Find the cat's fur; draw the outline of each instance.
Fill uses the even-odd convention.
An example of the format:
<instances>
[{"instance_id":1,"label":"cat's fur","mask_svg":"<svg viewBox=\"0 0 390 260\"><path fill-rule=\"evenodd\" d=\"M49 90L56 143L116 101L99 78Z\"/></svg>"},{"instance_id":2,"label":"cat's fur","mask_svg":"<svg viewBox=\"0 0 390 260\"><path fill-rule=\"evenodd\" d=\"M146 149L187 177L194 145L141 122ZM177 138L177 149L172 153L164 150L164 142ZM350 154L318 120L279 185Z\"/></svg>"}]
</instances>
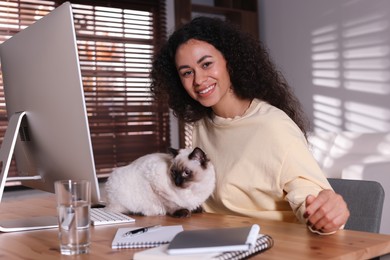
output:
<instances>
[{"instance_id":1,"label":"cat's fur","mask_svg":"<svg viewBox=\"0 0 390 260\"><path fill-rule=\"evenodd\" d=\"M197 211L201 205L210 195L213 191L215 186L215 174L214 167L205 154L200 148L175 150L171 148L168 153L157 153L149 154L139 158L127 166L116 168L110 175L106 183L107 203L107 208L114 211L124 213L129 212L148 216L168 214L177 217L187 217L191 215L191 212Z\"/></svg>"}]
</instances>

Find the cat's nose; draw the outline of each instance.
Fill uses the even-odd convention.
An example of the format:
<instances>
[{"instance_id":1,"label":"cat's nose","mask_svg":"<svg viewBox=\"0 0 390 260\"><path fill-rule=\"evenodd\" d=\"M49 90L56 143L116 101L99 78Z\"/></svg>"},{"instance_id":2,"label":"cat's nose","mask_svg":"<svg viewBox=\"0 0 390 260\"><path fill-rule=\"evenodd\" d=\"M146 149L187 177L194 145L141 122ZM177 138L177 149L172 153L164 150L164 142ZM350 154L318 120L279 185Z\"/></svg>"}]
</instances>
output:
<instances>
[{"instance_id":1,"label":"cat's nose","mask_svg":"<svg viewBox=\"0 0 390 260\"><path fill-rule=\"evenodd\" d=\"M180 174L176 174L174 177L174 182L176 186L181 187L183 183L183 179Z\"/></svg>"}]
</instances>

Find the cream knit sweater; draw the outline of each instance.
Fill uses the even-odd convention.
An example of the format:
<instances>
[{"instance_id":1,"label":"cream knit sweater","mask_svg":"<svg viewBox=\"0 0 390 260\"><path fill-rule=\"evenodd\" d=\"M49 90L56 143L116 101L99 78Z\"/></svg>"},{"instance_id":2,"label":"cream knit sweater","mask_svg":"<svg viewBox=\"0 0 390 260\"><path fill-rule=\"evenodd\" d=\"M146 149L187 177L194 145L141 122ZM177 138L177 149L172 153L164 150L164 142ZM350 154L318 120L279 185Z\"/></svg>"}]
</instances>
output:
<instances>
[{"instance_id":1,"label":"cream knit sweater","mask_svg":"<svg viewBox=\"0 0 390 260\"><path fill-rule=\"evenodd\" d=\"M218 117L198 121L193 127L193 145L202 148L208 155L215 167L217 175L217 186L212 196L204 205L206 212L240 215L291 222L305 222L303 216L305 209L304 201L309 194L316 195L322 190L331 188L325 176L319 167L308 148L307 142L299 128L283 111L262 101L254 99L243 116L230 119Z\"/></svg>"}]
</instances>

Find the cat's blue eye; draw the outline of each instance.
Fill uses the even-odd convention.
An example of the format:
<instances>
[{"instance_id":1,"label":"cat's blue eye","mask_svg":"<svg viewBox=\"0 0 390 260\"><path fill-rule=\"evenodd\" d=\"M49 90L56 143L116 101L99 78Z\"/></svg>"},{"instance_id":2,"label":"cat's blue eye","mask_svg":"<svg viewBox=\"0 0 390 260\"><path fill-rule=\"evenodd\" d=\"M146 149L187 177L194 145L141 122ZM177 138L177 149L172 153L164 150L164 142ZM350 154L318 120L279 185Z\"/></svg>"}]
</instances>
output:
<instances>
[{"instance_id":1,"label":"cat's blue eye","mask_svg":"<svg viewBox=\"0 0 390 260\"><path fill-rule=\"evenodd\" d=\"M182 177L186 178L187 177L191 175L192 171L188 169L184 170L182 173Z\"/></svg>"}]
</instances>

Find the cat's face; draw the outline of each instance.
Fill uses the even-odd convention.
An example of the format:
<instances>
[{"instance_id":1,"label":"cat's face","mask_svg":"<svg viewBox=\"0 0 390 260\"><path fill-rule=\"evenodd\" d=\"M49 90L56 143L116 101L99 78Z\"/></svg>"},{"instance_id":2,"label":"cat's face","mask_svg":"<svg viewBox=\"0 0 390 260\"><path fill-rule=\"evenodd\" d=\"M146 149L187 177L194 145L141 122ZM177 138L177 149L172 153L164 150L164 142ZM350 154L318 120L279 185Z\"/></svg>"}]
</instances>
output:
<instances>
[{"instance_id":1,"label":"cat's face","mask_svg":"<svg viewBox=\"0 0 390 260\"><path fill-rule=\"evenodd\" d=\"M177 187L184 188L189 188L193 183L199 183L210 180L211 182L214 178L214 171L210 162L206 155L200 148L196 147L195 149L179 149L181 150L170 149L170 153L174 156L170 170L170 174L173 182Z\"/></svg>"}]
</instances>

